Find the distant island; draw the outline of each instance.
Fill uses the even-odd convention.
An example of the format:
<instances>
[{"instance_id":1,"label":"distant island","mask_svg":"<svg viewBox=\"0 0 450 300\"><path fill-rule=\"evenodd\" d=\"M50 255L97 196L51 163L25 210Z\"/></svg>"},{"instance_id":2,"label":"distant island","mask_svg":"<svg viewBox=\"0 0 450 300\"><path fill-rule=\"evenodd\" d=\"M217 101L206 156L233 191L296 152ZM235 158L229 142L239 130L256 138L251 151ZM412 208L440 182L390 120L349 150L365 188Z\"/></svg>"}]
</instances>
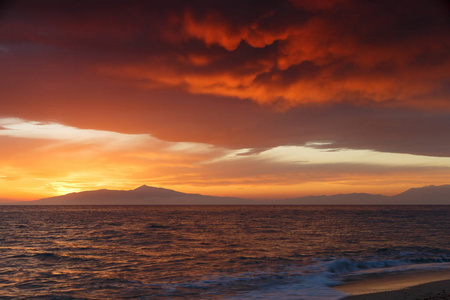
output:
<instances>
[{"instance_id":1,"label":"distant island","mask_svg":"<svg viewBox=\"0 0 450 300\"><path fill-rule=\"evenodd\" d=\"M387 196L362 193L342 194L328 196L324 195L320 196L309 196L289 199L277 200L253 200L231 197L225 197L209 196L197 194L188 194L167 189L143 185L133 190L111 190L103 189L99 190L74 193L31 201L14 202L1 204L18 205L450 205L450 185L432 186L434 185L418 188L413 188L394 196Z\"/></svg>"}]
</instances>

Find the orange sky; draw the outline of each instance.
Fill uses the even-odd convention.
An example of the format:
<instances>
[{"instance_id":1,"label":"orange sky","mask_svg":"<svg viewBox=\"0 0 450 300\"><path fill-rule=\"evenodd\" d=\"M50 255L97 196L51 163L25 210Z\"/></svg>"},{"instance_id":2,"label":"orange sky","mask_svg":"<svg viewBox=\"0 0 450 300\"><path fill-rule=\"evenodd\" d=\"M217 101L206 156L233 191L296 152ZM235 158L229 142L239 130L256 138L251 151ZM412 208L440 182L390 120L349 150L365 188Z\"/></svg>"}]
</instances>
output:
<instances>
[{"instance_id":1,"label":"orange sky","mask_svg":"<svg viewBox=\"0 0 450 300\"><path fill-rule=\"evenodd\" d=\"M184 192L257 198L279 198L318 194L361 192L395 194L412 187L450 183L450 8L445 1L362 1L358 0L308 1L72 1L6 1L0 9L0 199L33 199L91 189L132 189L143 184L169 188Z\"/></svg>"}]
</instances>

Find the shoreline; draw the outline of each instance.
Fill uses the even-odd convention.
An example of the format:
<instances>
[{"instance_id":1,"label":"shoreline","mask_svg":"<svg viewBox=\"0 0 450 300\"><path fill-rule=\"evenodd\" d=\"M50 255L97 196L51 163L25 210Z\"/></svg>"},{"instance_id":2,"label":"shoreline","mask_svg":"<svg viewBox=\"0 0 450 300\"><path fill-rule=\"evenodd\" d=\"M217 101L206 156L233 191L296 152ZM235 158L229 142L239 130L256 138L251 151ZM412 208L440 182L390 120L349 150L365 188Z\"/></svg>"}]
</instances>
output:
<instances>
[{"instance_id":1,"label":"shoreline","mask_svg":"<svg viewBox=\"0 0 450 300\"><path fill-rule=\"evenodd\" d=\"M434 271L428 271L412 273L396 274L385 275L378 277L352 281L347 282L333 288L348 295L340 299L343 300L375 300L394 299L411 300L424 299L429 300L440 299L450 299L450 270L438 270Z\"/></svg>"},{"instance_id":2,"label":"shoreline","mask_svg":"<svg viewBox=\"0 0 450 300\"><path fill-rule=\"evenodd\" d=\"M446 300L450 299L450 280L444 280L438 281L430 282L405 288L398 290L380 292L365 294L351 295L340 299L341 300L383 300L390 299L413 300Z\"/></svg>"}]
</instances>

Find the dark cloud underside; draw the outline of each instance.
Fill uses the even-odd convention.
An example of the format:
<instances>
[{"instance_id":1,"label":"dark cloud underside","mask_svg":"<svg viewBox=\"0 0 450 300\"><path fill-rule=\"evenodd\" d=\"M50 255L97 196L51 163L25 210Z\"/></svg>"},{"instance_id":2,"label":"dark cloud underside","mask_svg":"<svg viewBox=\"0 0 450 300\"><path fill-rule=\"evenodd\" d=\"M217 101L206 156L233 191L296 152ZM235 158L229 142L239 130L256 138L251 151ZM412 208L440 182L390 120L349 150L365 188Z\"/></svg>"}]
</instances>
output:
<instances>
[{"instance_id":1,"label":"dark cloud underside","mask_svg":"<svg viewBox=\"0 0 450 300\"><path fill-rule=\"evenodd\" d=\"M162 139L202 142L234 148L246 147L263 149L283 145L301 145L313 141L330 141L337 147L442 156L450 155L449 71L450 67L450 19L449 8L444 1L343 1L13 1L0 6L0 82L1 92L0 115L21 117L33 120L51 120L86 128L98 128L123 132L151 133Z\"/></svg>"}]
</instances>

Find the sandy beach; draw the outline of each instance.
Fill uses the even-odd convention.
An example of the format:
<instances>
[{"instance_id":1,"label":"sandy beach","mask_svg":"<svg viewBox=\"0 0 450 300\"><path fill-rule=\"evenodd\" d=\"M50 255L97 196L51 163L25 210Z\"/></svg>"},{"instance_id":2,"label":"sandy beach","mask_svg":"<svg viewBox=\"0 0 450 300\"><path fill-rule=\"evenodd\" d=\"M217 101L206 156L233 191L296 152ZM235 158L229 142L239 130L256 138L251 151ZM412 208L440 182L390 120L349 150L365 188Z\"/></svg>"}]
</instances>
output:
<instances>
[{"instance_id":1,"label":"sandy beach","mask_svg":"<svg viewBox=\"0 0 450 300\"><path fill-rule=\"evenodd\" d=\"M343 300L398 300L439 300L450 299L450 280L446 280L444 281L432 282L398 290L392 291L350 296L343 298Z\"/></svg>"},{"instance_id":2,"label":"sandy beach","mask_svg":"<svg viewBox=\"0 0 450 300\"><path fill-rule=\"evenodd\" d=\"M336 289L351 295L342 299L347 300L384 300L388 299L415 300L450 299L450 271L440 271L438 272L424 272L412 274L401 274L385 276L381 278L374 278L347 283L341 286Z\"/></svg>"}]
</instances>

